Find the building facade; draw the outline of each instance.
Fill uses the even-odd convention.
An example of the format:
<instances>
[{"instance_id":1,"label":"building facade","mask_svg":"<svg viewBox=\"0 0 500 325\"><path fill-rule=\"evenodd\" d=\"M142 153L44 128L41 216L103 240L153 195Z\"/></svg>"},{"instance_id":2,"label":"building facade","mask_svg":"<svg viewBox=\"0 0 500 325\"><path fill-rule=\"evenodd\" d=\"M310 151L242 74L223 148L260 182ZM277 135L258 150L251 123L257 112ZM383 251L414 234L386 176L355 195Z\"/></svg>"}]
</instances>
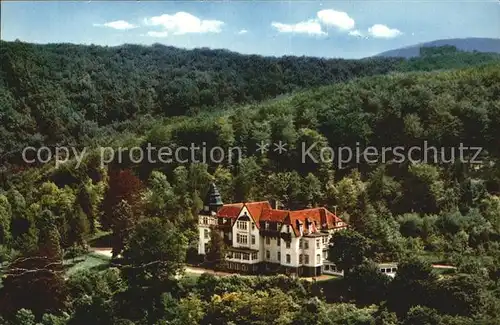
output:
<instances>
[{"instance_id":1,"label":"building facade","mask_svg":"<svg viewBox=\"0 0 500 325\"><path fill-rule=\"evenodd\" d=\"M227 204L223 204L216 186L212 183L203 209L200 213L198 223L199 235L198 254L206 255L212 231L219 231L228 248L225 263L226 269L247 273L277 272L302 276L317 276L324 273L325 265L329 270L332 264L327 261L328 246L331 237L334 232L347 227L346 223L325 208L314 208L294 211L274 209L268 201Z\"/></svg>"}]
</instances>

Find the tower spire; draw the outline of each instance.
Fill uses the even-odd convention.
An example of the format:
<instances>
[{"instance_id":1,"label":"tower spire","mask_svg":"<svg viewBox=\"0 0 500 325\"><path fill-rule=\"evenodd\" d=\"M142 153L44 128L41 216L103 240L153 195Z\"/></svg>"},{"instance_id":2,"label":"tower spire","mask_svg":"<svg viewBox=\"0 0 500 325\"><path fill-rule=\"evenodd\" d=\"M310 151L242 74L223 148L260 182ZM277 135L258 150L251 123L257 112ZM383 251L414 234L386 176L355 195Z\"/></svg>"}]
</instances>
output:
<instances>
[{"instance_id":1,"label":"tower spire","mask_svg":"<svg viewBox=\"0 0 500 325\"><path fill-rule=\"evenodd\" d=\"M217 212L217 211L223 204L223 202L220 193L215 184L213 181L210 185L204 204L204 212Z\"/></svg>"}]
</instances>

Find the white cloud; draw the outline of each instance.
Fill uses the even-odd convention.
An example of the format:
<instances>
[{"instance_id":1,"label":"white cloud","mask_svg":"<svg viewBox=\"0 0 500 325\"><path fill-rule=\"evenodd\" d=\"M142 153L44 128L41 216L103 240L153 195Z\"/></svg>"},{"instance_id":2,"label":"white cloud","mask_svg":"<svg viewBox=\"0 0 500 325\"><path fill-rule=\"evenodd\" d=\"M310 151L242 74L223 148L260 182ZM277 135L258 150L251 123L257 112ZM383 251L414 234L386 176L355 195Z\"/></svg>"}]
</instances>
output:
<instances>
[{"instance_id":1,"label":"white cloud","mask_svg":"<svg viewBox=\"0 0 500 325\"><path fill-rule=\"evenodd\" d=\"M139 27L135 25L123 20L116 20L118 21L107 22L103 24L92 24L96 27L106 27L115 29L120 30L127 30Z\"/></svg>"},{"instance_id":2,"label":"white cloud","mask_svg":"<svg viewBox=\"0 0 500 325\"><path fill-rule=\"evenodd\" d=\"M364 37L364 34L360 31L356 29L357 30L352 30L348 32L350 33L347 33L351 36L358 37Z\"/></svg>"},{"instance_id":3,"label":"white cloud","mask_svg":"<svg viewBox=\"0 0 500 325\"><path fill-rule=\"evenodd\" d=\"M244 29L241 30L237 33L240 35L247 34L248 32L248 30Z\"/></svg>"},{"instance_id":4,"label":"white cloud","mask_svg":"<svg viewBox=\"0 0 500 325\"><path fill-rule=\"evenodd\" d=\"M154 37L163 38L168 36L168 32L164 31L148 31L147 36Z\"/></svg>"},{"instance_id":5,"label":"white cloud","mask_svg":"<svg viewBox=\"0 0 500 325\"><path fill-rule=\"evenodd\" d=\"M393 38L401 35L403 33L397 29L393 28L389 28L388 26L380 24L376 24L374 25L368 29L369 34L374 37L379 38Z\"/></svg>"},{"instance_id":6,"label":"white cloud","mask_svg":"<svg viewBox=\"0 0 500 325\"><path fill-rule=\"evenodd\" d=\"M338 11L331 9L326 9L318 12L317 15L318 18L321 23L327 26L332 26L337 28L341 30L349 30L353 29L355 25L355 21L345 12Z\"/></svg>"},{"instance_id":7,"label":"white cloud","mask_svg":"<svg viewBox=\"0 0 500 325\"><path fill-rule=\"evenodd\" d=\"M299 34L318 35L326 35L318 21L314 20L310 20L306 21L300 22L296 24L285 24L277 22L272 22L272 26L282 33L295 33Z\"/></svg>"},{"instance_id":8,"label":"white cloud","mask_svg":"<svg viewBox=\"0 0 500 325\"><path fill-rule=\"evenodd\" d=\"M146 25L155 26L160 26L164 29L162 32L154 33L150 36L155 36L162 35L163 38L167 34L164 33L178 35L193 33L217 33L221 32L221 29L224 24L224 22L217 20L203 20L189 13L183 12L178 12L172 15L165 14L144 19L146 24Z\"/></svg>"}]
</instances>

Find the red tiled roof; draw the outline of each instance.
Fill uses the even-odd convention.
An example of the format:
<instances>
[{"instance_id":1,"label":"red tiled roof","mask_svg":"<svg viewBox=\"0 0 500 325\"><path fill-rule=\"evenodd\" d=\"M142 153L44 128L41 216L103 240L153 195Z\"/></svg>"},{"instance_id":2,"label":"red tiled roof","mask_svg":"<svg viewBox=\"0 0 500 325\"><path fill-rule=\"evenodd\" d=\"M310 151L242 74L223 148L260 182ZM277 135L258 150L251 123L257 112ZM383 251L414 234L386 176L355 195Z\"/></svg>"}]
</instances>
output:
<instances>
[{"instance_id":1,"label":"red tiled roof","mask_svg":"<svg viewBox=\"0 0 500 325\"><path fill-rule=\"evenodd\" d=\"M218 211L216 215L218 216L216 217L225 217L234 218L238 217L239 214L243 206L243 203L236 203L234 204L226 204L221 207Z\"/></svg>"},{"instance_id":2,"label":"red tiled roof","mask_svg":"<svg viewBox=\"0 0 500 325\"><path fill-rule=\"evenodd\" d=\"M307 232L306 219L310 222L316 223L316 229L323 229L326 224L326 229L333 229L339 227L338 223L343 221L325 208L321 207L294 211L272 209L271 205L266 201L262 201L260 202L237 203L224 205L217 213L217 217L222 217L237 218L243 207L247 208L257 227L260 228L260 221L279 222L290 225L294 231L295 235L299 236L300 232L297 226L297 220L299 220L303 225L304 232Z\"/></svg>"},{"instance_id":3,"label":"red tiled roof","mask_svg":"<svg viewBox=\"0 0 500 325\"><path fill-rule=\"evenodd\" d=\"M277 222L283 222L286 217L290 211L286 210L285 210L265 209L267 210L264 210L261 216L260 220L264 221Z\"/></svg>"},{"instance_id":4,"label":"red tiled roof","mask_svg":"<svg viewBox=\"0 0 500 325\"><path fill-rule=\"evenodd\" d=\"M264 201L260 202L256 202L244 203L247 208L251 216L256 224L257 228L260 228L260 220L262 215L264 211L271 210L272 208L268 201Z\"/></svg>"}]
</instances>

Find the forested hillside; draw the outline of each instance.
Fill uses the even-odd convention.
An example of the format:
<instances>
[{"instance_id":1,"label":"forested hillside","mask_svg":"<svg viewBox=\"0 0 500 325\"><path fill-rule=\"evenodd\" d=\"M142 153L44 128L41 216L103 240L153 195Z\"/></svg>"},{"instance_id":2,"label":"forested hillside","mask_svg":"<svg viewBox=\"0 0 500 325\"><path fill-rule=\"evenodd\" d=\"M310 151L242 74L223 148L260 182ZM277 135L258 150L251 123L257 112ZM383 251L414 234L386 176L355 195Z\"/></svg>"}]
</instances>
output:
<instances>
[{"instance_id":1,"label":"forested hillside","mask_svg":"<svg viewBox=\"0 0 500 325\"><path fill-rule=\"evenodd\" d=\"M498 60L496 55L455 52L407 61L400 59L374 58L359 60L327 59L304 57L265 57L254 55L243 55L223 50L198 49L186 50L158 45L149 46L125 45L117 47L87 46L67 44L38 45L19 42L1 42L0 44L0 147L4 150L3 158L12 158L9 153L29 145L73 143L82 144L110 129L105 126L117 126L121 121L126 123L147 115L156 117L190 115L211 110L218 110L244 103L260 101L306 88L342 82L359 77L382 74L394 71L415 71L470 66Z\"/></svg>"},{"instance_id":2,"label":"forested hillside","mask_svg":"<svg viewBox=\"0 0 500 325\"><path fill-rule=\"evenodd\" d=\"M95 131L100 126L136 118L146 114L165 116L192 114L208 108L220 108L235 104L270 98L305 87L323 85L347 80L357 77L385 73L394 69L399 59L338 60L301 57L288 57L276 58L253 55L243 55L223 50L198 49L186 50L158 45L148 47L132 45L116 47L86 46L66 44L40 45L1 41L0 58L2 65L0 80L1 122L1 141L37 142L58 143L71 139L82 141L81 136ZM22 127L23 135L16 132Z\"/></svg>"},{"instance_id":3,"label":"forested hillside","mask_svg":"<svg viewBox=\"0 0 500 325\"><path fill-rule=\"evenodd\" d=\"M26 165L12 157L2 174L0 194L0 262L4 262L0 304L0 314L7 324L150 324L404 324L498 324L500 320L500 135L500 63L497 56L456 52L447 47L409 61L354 61L299 58L265 58L204 50L186 51L161 46L108 48L65 45L41 46L9 42L2 53L1 142L10 150L22 145L74 143L79 147L90 146L81 166L74 160L56 168L52 164ZM209 184L215 180L225 202L277 199L288 209L325 205L350 224L352 229L334 235L329 257L347 274L343 279L312 283L281 277L255 278L201 276L197 279L176 277L186 262L196 261L197 216ZM424 142L437 148L481 147L480 163L464 162L447 152L436 160L418 164L410 161L347 161L339 167L337 157L331 161L301 161L301 146L317 143L313 155L325 147L422 147ZM130 159L101 166L98 145L178 148L189 144L241 148L241 161L169 163L134 162ZM102 231L110 232L115 268L95 269L70 275L64 272L68 261L85 252L90 237ZM394 281L379 272L374 262L399 261L399 270ZM439 275L429 263L451 263L457 268ZM212 102L202 102L200 83L206 77ZM274 152L272 143L287 143L286 152ZM259 143L271 144L269 152L256 152ZM423 151L413 153L414 160L423 158ZM174 91L162 88L183 85ZM465 158L472 159L473 152L466 152Z\"/></svg>"},{"instance_id":4,"label":"forested hillside","mask_svg":"<svg viewBox=\"0 0 500 325\"><path fill-rule=\"evenodd\" d=\"M420 56L420 48L425 47L431 48L432 47L452 46L462 51L488 53L500 53L500 39L496 38L476 38L473 37L469 38L442 39L397 49L391 50L379 54L376 56L385 57L403 57L408 58Z\"/></svg>"}]
</instances>

